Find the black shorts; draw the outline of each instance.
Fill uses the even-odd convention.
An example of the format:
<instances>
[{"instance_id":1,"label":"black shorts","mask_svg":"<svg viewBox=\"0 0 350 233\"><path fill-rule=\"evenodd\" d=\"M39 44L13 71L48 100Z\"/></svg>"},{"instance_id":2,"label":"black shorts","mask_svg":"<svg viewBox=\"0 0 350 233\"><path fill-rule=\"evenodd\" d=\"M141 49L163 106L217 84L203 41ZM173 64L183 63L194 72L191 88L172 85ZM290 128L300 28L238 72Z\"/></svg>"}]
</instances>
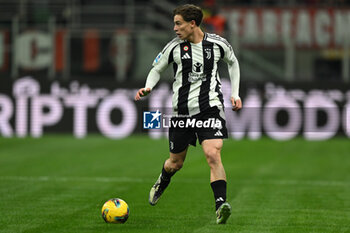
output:
<instances>
[{"instance_id":1,"label":"black shorts","mask_svg":"<svg viewBox=\"0 0 350 233\"><path fill-rule=\"evenodd\" d=\"M179 153L183 151L190 145L196 146L197 137L200 144L207 139L223 139L228 137L224 112L217 107L213 107L205 111L190 117L171 117L171 124L169 128L169 148L171 153Z\"/></svg>"}]
</instances>

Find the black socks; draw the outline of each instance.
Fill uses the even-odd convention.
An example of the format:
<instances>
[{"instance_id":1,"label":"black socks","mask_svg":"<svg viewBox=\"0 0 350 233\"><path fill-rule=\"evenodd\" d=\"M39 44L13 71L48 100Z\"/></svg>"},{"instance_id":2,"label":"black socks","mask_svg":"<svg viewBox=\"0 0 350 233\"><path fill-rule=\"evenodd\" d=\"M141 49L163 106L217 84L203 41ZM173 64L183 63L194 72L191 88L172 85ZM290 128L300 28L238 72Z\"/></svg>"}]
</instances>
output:
<instances>
[{"instance_id":1,"label":"black socks","mask_svg":"<svg viewBox=\"0 0 350 233\"><path fill-rule=\"evenodd\" d=\"M226 194L227 184L225 180L218 180L211 183L211 187L214 193L214 195L216 206L216 211L225 201L226 203Z\"/></svg>"},{"instance_id":2,"label":"black socks","mask_svg":"<svg viewBox=\"0 0 350 233\"><path fill-rule=\"evenodd\" d=\"M227 184L225 180L217 180L211 183L211 187L213 191L215 200L216 208L216 210L224 203L226 202L226 198ZM160 188L163 190L169 185L171 178L175 173L175 172L170 173L165 170L164 168L164 164L163 164L161 176L161 181Z\"/></svg>"},{"instance_id":3,"label":"black socks","mask_svg":"<svg viewBox=\"0 0 350 233\"><path fill-rule=\"evenodd\" d=\"M162 179L167 181L168 179L170 182L171 177L176 173L170 173L165 170L164 166L163 164L162 171Z\"/></svg>"},{"instance_id":4,"label":"black socks","mask_svg":"<svg viewBox=\"0 0 350 233\"><path fill-rule=\"evenodd\" d=\"M164 169L164 165L163 164L161 179L161 183L160 185L163 190L167 187L170 182L171 178L175 173L169 173Z\"/></svg>"}]
</instances>

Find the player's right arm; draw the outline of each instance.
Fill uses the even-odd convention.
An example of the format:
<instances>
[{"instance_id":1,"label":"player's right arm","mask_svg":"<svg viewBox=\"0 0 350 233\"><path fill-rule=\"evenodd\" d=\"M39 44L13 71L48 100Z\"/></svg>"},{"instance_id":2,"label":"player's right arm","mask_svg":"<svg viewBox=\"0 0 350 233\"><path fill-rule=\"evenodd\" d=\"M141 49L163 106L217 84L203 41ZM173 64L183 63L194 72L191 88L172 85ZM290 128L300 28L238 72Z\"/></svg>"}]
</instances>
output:
<instances>
[{"instance_id":1,"label":"player's right arm","mask_svg":"<svg viewBox=\"0 0 350 233\"><path fill-rule=\"evenodd\" d=\"M146 96L152 91L153 87L157 84L160 79L160 72L159 72L153 67L149 73L146 80L146 84L144 88L139 89L137 93L136 92L135 100L137 101L141 99L142 97Z\"/></svg>"},{"instance_id":2,"label":"player's right arm","mask_svg":"<svg viewBox=\"0 0 350 233\"><path fill-rule=\"evenodd\" d=\"M136 94L135 99L137 101L141 99L143 97L149 94L156 85L160 79L160 74L167 68L170 63L171 59L168 58L173 55L172 54L171 52L173 49L178 43L176 37L175 39L168 43L163 50L163 51L158 54L153 63L153 67L150 71L147 77L145 87L138 90Z\"/></svg>"},{"instance_id":3,"label":"player's right arm","mask_svg":"<svg viewBox=\"0 0 350 233\"><path fill-rule=\"evenodd\" d=\"M141 99L143 97L147 95L151 92L151 89L149 88L142 88L138 90L135 96L135 100L137 101Z\"/></svg>"}]
</instances>

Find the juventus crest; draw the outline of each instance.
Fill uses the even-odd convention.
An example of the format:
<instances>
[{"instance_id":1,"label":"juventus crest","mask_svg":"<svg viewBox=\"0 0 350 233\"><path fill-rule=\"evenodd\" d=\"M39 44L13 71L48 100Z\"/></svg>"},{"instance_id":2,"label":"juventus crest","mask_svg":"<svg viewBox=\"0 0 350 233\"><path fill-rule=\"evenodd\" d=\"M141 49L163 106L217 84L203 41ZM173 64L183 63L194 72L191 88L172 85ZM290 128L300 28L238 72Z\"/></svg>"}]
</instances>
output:
<instances>
[{"instance_id":1,"label":"juventus crest","mask_svg":"<svg viewBox=\"0 0 350 233\"><path fill-rule=\"evenodd\" d=\"M211 57L211 49L207 48L205 50L206 55L206 59L208 59L208 61Z\"/></svg>"}]
</instances>

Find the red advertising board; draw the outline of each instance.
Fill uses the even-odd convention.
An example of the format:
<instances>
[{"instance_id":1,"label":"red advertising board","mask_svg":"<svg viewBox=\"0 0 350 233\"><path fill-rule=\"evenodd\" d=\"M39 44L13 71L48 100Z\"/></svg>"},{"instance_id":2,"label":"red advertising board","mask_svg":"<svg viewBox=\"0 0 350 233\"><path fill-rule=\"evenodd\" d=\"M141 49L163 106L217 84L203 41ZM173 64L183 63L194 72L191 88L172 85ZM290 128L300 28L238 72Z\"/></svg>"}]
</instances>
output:
<instances>
[{"instance_id":1,"label":"red advertising board","mask_svg":"<svg viewBox=\"0 0 350 233\"><path fill-rule=\"evenodd\" d=\"M279 46L286 42L291 42L296 46L300 48L330 48L343 47L346 40L350 40L350 9L330 8L236 8L234 9L229 9L224 12L228 20L228 25L230 32L237 36L243 45L252 46L268 47Z\"/></svg>"}]
</instances>

